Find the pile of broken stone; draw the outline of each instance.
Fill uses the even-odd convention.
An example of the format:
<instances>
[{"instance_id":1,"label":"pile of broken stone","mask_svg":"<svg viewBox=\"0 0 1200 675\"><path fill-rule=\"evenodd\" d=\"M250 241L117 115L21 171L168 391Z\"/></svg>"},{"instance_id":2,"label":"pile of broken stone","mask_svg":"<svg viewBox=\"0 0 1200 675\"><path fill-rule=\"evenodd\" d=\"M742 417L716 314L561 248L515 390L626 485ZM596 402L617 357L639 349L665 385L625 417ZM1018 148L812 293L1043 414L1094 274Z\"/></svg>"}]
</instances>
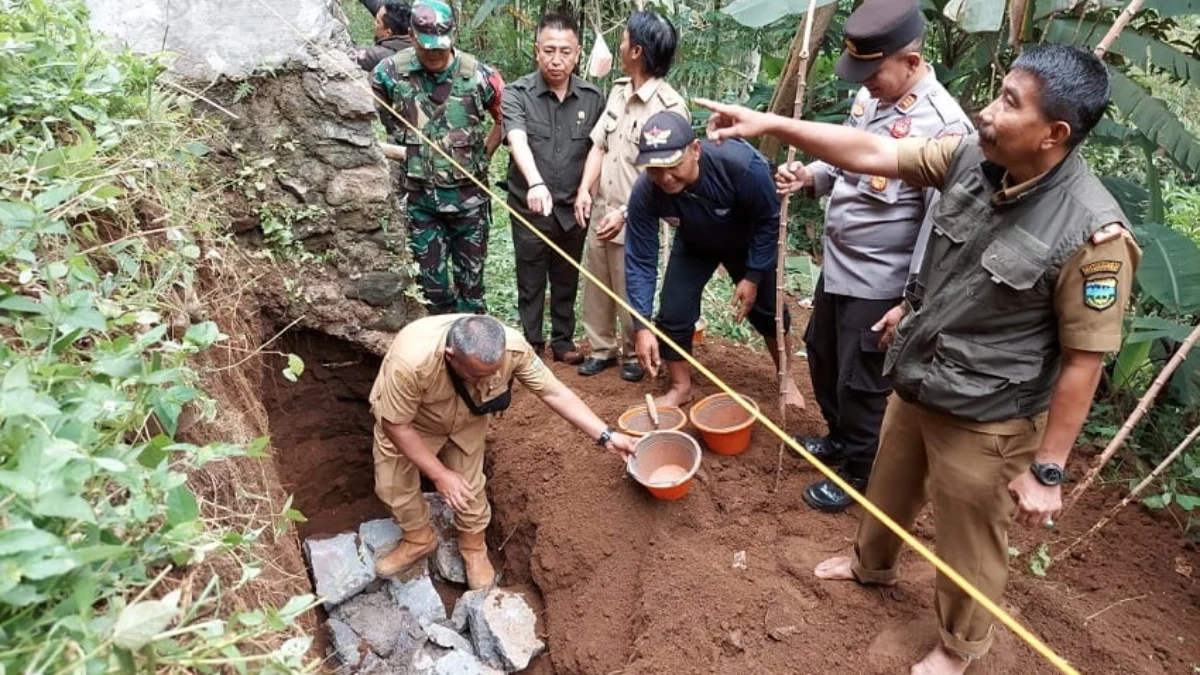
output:
<instances>
[{"instance_id":1,"label":"pile of broken stone","mask_svg":"<svg viewBox=\"0 0 1200 675\"><path fill-rule=\"evenodd\" d=\"M421 573L403 580L376 578L373 560L398 545L402 532L391 518L362 523L357 532L346 532L333 537L305 539L304 548L316 589L329 615L327 625L332 651L341 665L339 672L348 675L418 674L423 675L487 675L523 670L545 647L536 634L536 615L521 595L497 588L465 592L449 614L434 586L431 572L447 582L465 584L465 574L452 521L452 512L438 493L426 493L433 525L439 536L439 547Z\"/></svg>"}]
</instances>

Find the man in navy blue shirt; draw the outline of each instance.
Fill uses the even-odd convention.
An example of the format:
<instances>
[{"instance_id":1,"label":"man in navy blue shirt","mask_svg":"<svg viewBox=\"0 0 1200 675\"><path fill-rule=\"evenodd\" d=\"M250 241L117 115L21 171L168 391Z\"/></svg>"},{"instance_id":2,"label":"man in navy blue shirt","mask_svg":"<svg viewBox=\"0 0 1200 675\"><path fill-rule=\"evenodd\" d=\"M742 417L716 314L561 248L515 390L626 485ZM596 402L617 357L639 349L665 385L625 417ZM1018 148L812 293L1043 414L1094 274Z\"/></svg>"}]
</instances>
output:
<instances>
[{"instance_id":1,"label":"man in navy blue shirt","mask_svg":"<svg viewBox=\"0 0 1200 675\"><path fill-rule=\"evenodd\" d=\"M738 323L746 318L766 340L772 359L779 360L775 331L775 254L780 205L770 169L764 158L745 142L716 145L696 139L688 121L676 112L662 111L650 117L640 132L637 165L647 169L635 184L628 202L625 249L626 291L631 306L642 316L652 316L659 247L659 219L676 228L662 289L656 325L677 344L690 353L695 323L700 315L702 291L720 264L736 285L733 299ZM654 377L662 360L666 360L671 389L656 402L660 405L682 406L691 400L691 369L680 354L659 340L643 325L636 325L636 352L643 367ZM804 400L787 372L789 406L804 407ZM785 327L791 322L785 306Z\"/></svg>"}]
</instances>

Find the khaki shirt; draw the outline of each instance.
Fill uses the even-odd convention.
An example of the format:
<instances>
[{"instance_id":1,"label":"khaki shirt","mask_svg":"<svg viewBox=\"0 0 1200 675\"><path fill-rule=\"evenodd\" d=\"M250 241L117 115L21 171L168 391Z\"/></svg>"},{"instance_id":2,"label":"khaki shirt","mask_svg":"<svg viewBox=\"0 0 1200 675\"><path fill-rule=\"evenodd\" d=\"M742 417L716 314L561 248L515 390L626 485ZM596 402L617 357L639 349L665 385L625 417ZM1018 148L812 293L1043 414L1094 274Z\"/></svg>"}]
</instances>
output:
<instances>
[{"instance_id":1,"label":"khaki shirt","mask_svg":"<svg viewBox=\"0 0 1200 675\"><path fill-rule=\"evenodd\" d=\"M1134 274L1141 257L1140 249L1129 232L1119 225L1115 231L1111 225L1095 233L1063 266L1054 290L1054 306L1058 321L1059 341L1064 348L1095 352L1118 351L1121 345L1123 314L1131 294ZM903 180L911 184L940 188L944 183L950 164L963 139L956 137L939 139L905 139L899 143L899 171ZM1003 188L993 195L994 202L1010 199L1037 183L1041 176L1017 185L1009 185L1006 176ZM1115 280L1116 302L1102 302L1097 299L1097 289L1111 283Z\"/></svg>"},{"instance_id":2,"label":"khaki shirt","mask_svg":"<svg viewBox=\"0 0 1200 675\"><path fill-rule=\"evenodd\" d=\"M593 206L591 221L597 224L608 214L625 206L640 171L634 163L638 154L639 133L650 116L665 109L676 112L690 120L690 113L683 98L664 80L656 78L647 81L636 91L632 90L631 78L625 77L616 81L600 119L591 132L592 143L606 152L599 179L599 188ZM611 241L616 244L624 244L625 233L623 228Z\"/></svg>"},{"instance_id":3,"label":"khaki shirt","mask_svg":"<svg viewBox=\"0 0 1200 675\"><path fill-rule=\"evenodd\" d=\"M897 179L851 173L820 161L808 165L814 180L813 188L816 196L830 195L825 217L823 272L825 291L831 294L878 300L901 298L909 273L917 271L931 225L929 219L938 198L938 191L913 186ZM893 138L963 136L974 132L968 116L938 81L932 67L927 74L893 104L885 104L871 97L866 87L859 90L845 125L879 135Z\"/></svg>"},{"instance_id":4,"label":"khaki shirt","mask_svg":"<svg viewBox=\"0 0 1200 675\"><path fill-rule=\"evenodd\" d=\"M449 438L469 455L483 448L487 427L487 416L475 416L459 397L447 372L449 366L445 358L446 337L453 322L465 314L427 317L410 323L397 334L385 357L369 397L372 411L378 422L385 420L393 424L411 424L431 451L437 453ZM500 370L488 380L465 384L477 405L502 395L513 378L542 398L562 385L518 332L506 326L507 347Z\"/></svg>"}]
</instances>

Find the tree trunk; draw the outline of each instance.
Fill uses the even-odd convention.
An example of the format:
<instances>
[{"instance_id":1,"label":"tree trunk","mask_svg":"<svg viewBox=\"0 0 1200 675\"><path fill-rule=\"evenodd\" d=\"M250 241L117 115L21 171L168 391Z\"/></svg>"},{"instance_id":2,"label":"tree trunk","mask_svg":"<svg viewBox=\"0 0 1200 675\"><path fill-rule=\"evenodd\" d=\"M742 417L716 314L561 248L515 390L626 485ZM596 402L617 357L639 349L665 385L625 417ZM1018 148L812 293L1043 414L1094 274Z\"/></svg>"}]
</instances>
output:
<instances>
[{"instance_id":1,"label":"tree trunk","mask_svg":"<svg viewBox=\"0 0 1200 675\"><path fill-rule=\"evenodd\" d=\"M773 94L768 110L773 113L787 117L792 116L798 79L796 71L802 46L804 17L800 18L795 36L789 48L788 55L778 84ZM819 50L831 22L837 10L838 3L834 2L817 9L813 18L813 30L810 51L815 54ZM759 143L759 150L772 162L777 160L781 145L774 136L763 136ZM810 75L817 61L817 58L810 58L806 76Z\"/></svg>"}]
</instances>

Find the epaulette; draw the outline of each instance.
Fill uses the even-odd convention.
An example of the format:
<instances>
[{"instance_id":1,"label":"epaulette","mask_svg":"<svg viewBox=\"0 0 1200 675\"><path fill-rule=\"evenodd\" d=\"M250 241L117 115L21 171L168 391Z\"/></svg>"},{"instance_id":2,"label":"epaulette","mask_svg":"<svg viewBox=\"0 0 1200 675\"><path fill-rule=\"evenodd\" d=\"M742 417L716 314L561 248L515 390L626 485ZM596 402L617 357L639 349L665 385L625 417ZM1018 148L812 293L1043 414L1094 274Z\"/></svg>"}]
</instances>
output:
<instances>
[{"instance_id":1,"label":"epaulette","mask_svg":"<svg viewBox=\"0 0 1200 675\"><path fill-rule=\"evenodd\" d=\"M1115 222L1104 226L1092 234L1090 239L1093 244L1098 245L1111 241L1120 237L1127 232L1126 228L1119 223Z\"/></svg>"}]
</instances>

